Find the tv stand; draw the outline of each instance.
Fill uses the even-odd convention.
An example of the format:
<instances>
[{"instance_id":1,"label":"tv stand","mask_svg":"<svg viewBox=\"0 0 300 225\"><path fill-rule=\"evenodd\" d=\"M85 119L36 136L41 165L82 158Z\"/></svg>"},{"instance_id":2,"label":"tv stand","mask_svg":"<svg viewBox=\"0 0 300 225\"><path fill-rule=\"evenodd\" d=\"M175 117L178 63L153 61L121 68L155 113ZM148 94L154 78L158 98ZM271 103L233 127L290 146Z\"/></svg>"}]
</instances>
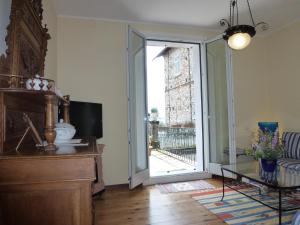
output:
<instances>
[{"instance_id":1,"label":"tv stand","mask_svg":"<svg viewBox=\"0 0 300 225\"><path fill-rule=\"evenodd\" d=\"M93 196L100 194L105 188L105 185L103 179L103 173L102 156L103 150L105 146L104 144L98 144L98 151L99 155L95 157L96 167L96 179L93 184Z\"/></svg>"}]
</instances>

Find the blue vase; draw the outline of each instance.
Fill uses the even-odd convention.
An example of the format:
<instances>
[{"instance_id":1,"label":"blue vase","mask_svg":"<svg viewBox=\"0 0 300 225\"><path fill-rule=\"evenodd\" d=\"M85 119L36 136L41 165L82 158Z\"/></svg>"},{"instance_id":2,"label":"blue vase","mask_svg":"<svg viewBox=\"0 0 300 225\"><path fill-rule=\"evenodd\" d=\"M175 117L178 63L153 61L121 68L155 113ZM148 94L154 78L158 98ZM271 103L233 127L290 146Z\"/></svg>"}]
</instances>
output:
<instances>
[{"instance_id":1,"label":"blue vase","mask_svg":"<svg viewBox=\"0 0 300 225\"><path fill-rule=\"evenodd\" d=\"M269 132L274 133L278 127L278 122L258 122L258 125L261 131L265 132Z\"/></svg>"},{"instance_id":2,"label":"blue vase","mask_svg":"<svg viewBox=\"0 0 300 225\"><path fill-rule=\"evenodd\" d=\"M276 170L277 164L277 159L272 160L262 159L261 160L262 169L267 172L274 172Z\"/></svg>"}]
</instances>

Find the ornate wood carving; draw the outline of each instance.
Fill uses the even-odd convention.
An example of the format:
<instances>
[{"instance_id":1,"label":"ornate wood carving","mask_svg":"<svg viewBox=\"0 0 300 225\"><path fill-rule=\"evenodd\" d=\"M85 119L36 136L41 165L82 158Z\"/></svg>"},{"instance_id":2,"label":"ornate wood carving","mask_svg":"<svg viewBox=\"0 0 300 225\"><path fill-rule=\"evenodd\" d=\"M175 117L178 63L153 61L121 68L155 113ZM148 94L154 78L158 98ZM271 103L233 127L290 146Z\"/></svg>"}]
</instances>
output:
<instances>
[{"instance_id":1,"label":"ornate wood carving","mask_svg":"<svg viewBox=\"0 0 300 225\"><path fill-rule=\"evenodd\" d=\"M0 89L0 152L11 151L14 147L26 128L22 119L23 112L27 113L38 130L41 134L45 133L46 138L49 144L48 149L53 151L55 148L54 142L55 136L55 132L54 128L55 120L53 105L55 96L54 93L49 93L49 97L45 98L46 93L22 90L28 78L38 74L43 78L44 72L45 59L47 51L47 42L50 38L47 27L42 24L43 15L42 0L12 0L10 18L10 23L7 28L6 42L8 47L5 55L0 56ZM34 146L33 142L29 137L25 144ZM48 86L53 86L50 80Z\"/></svg>"},{"instance_id":2,"label":"ornate wood carving","mask_svg":"<svg viewBox=\"0 0 300 225\"><path fill-rule=\"evenodd\" d=\"M41 58L41 54L34 49L34 48L24 36L21 36L20 41L20 57L19 68L20 74L21 74L25 77L31 77L31 75L36 74L40 74L42 73L41 66L43 65L35 63Z\"/></svg>"},{"instance_id":3,"label":"ornate wood carving","mask_svg":"<svg viewBox=\"0 0 300 225\"><path fill-rule=\"evenodd\" d=\"M42 1L40 0L31 0L31 4L33 5L33 8L40 19L41 21L43 18L43 14L42 16L43 11L42 6Z\"/></svg>"},{"instance_id":4,"label":"ornate wood carving","mask_svg":"<svg viewBox=\"0 0 300 225\"><path fill-rule=\"evenodd\" d=\"M29 94L21 92L10 92L0 91L0 108L1 118L0 122L1 126L0 128L1 134L0 140L3 140L0 144L0 152L4 151L8 151L14 149L20 138L24 133L27 127L22 118L23 111L30 116L29 117L34 121L34 123L40 134L43 134L45 121L45 107L44 96ZM26 146L30 146L34 147L34 143L29 135L25 141Z\"/></svg>"},{"instance_id":5,"label":"ornate wood carving","mask_svg":"<svg viewBox=\"0 0 300 225\"><path fill-rule=\"evenodd\" d=\"M10 23L7 28L7 34L6 41L8 48L6 52L8 56L2 55L0 57L0 73L4 74L19 75L26 77L31 77L37 74L44 77L44 71L45 59L47 51L47 42L50 38L47 27L42 25L43 14L42 4L42 0L12 0L10 20ZM19 86L18 81L11 78L13 84L17 87ZM0 82L0 87L6 87L4 82Z\"/></svg>"}]
</instances>

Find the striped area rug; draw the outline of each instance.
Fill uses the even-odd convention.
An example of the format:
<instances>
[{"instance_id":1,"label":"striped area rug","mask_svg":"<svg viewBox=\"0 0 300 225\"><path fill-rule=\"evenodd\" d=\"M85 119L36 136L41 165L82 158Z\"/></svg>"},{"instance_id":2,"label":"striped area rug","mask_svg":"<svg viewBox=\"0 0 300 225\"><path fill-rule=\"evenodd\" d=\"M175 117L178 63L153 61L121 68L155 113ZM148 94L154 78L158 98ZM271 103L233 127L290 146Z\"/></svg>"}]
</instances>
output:
<instances>
[{"instance_id":1,"label":"striped area rug","mask_svg":"<svg viewBox=\"0 0 300 225\"><path fill-rule=\"evenodd\" d=\"M277 211L271 209L239 193L228 188L224 189L226 190L225 197L223 202L221 201L222 193L222 188L218 188L211 191L209 191L192 194L193 198L210 211L215 214L221 219L228 224L233 225L277 225L279 220ZM295 211L283 213L282 220L282 225L290 225L292 220L292 216L297 212ZM257 190L251 189L243 189L243 192L246 192L252 196L257 197L261 196L257 194ZM273 204L278 204L278 199L277 201L272 197L268 196L264 196L264 201Z\"/></svg>"}]
</instances>

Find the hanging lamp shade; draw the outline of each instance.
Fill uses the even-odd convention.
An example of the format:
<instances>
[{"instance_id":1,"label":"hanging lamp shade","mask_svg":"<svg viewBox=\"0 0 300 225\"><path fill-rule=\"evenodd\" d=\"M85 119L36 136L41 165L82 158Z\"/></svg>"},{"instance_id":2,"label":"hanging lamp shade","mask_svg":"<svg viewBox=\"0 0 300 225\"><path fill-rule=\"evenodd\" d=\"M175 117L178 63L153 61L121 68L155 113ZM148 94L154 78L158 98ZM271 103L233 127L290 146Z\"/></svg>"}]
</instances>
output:
<instances>
[{"instance_id":1,"label":"hanging lamp shade","mask_svg":"<svg viewBox=\"0 0 300 225\"><path fill-rule=\"evenodd\" d=\"M246 48L250 43L251 41L251 36L247 33L237 33L233 35L228 39L228 44L232 49L239 50Z\"/></svg>"},{"instance_id":2,"label":"hanging lamp shade","mask_svg":"<svg viewBox=\"0 0 300 225\"><path fill-rule=\"evenodd\" d=\"M239 23L238 4L238 0L230 0L230 17L229 21L225 19L220 20L220 24L223 26L227 25L228 26L223 35L223 39L227 41L229 47L235 50L241 50L245 48L250 44L253 37L255 36L256 32L256 27L260 25L264 25L262 30L264 30L268 29L268 25L266 23L262 22L255 24L252 14L249 2L249 0L245 0L247 1L250 17L252 21L252 25L240 25Z\"/></svg>"},{"instance_id":3,"label":"hanging lamp shade","mask_svg":"<svg viewBox=\"0 0 300 225\"><path fill-rule=\"evenodd\" d=\"M223 37L226 41L227 40L229 47L235 50L240 50L245 48L250 44L251 40L251 39L256 33L256 32L255 28L249 25L235 25L237 26L229 27L229 28L225 30Z\"/></svg>"}]
</instances>

